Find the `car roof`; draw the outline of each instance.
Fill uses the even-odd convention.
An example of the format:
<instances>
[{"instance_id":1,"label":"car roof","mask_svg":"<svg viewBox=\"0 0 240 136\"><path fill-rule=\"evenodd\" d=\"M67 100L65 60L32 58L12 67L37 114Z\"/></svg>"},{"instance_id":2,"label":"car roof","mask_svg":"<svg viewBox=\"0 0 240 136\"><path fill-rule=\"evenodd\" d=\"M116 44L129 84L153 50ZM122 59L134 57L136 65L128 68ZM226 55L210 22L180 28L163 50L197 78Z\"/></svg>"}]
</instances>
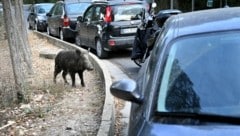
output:
<instances>
[{"instance_id":1,"label":"car roof","mask_svg":"<svg viewBox=\"0 0 240 136\"><path fill-rule=\"evenodd\" d=\"M126 3L144 3L144 1L140 0L93 0L93 2L97 4L100 3L105 3L109 5L123 4Z\"/></svg>"},{"instance_id":2,"label":"car roof","mask_svg":"<svg viewBox=\"0 0 240 136\"><path fill-rule=\"evenodd\" d=\"M35 7L39 6L50 5L54 5L54 3L38 3L34 4Z\"/></svg>"},{"instance_id":3,"label":"car roof","mask_svg":"<svg viewBox=\"0 0 240 136\"><path fill-rule=\"evenodd\" d=\"M175 37L179 37L181 36L194 34L201 33L205 33L217 31L234 30L240 30L240 7L230 7L232 8L228 8L214 9L197 11L175 15L171 17L166 21L170 24L166 25L166 30L172 30L174 38Z\"/></svg>"},{"instance_id":4,"label":"car roof","mask_svg":"<svg viewBox=\"0 0 240 136\"><path fill-rule=\"evenodd\" d=\"M89 0L61 0L57 2L68 3L84 3L82 2L86 3L85 2L91 3L93 1Z\"/></svg>"}]
</instances>

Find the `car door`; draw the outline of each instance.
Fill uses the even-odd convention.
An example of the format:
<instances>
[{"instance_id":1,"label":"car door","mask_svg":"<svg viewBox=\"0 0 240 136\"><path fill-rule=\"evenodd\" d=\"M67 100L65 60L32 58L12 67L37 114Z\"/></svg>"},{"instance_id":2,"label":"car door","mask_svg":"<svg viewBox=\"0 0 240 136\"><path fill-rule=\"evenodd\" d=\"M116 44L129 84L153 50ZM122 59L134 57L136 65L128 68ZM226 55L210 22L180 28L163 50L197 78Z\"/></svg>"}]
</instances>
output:
<instances>
[{"instance_id":1,"label":"car door","mask_svg":"<svg viewBox=\"0 0 240 136\"><path fill-rule=\"evenodd\" d=\"M151 65L156 65L149 62L149 59L147 59L143 66L141 68L138 74L137 81L137 83L138 87L136 91L142 95L144 99L142 104L140 104L132 103L131 110L131 114L129 122L129 135L132 135L137 136L141 133L142 129L146 124L148 120L149 108L151 101L150 95L152 90L151 88L152 88L154 82L152 81L154 74L154 70Z\"/></svg>"},{"instance_id":2,"label":"car door","mask_svg":"<svg viewBox=\"0 0 240 136\"><path fill-rule=\"evenodd\" d=\"M88 47L92 47L89 43L88 39L90 35L89 34L88 29L88 25L90 24L92 16L94 10L94 6L92 6L88 8L84 14L83 17L82 21L80 23L80 29L79 34L81 42L81 44Z\"/></svg>"},{"instance_id":3,"label":"car door","mask_svg":"<svg viewBox=\"0 0 240 136\"><path fill-rule=\"evenodd\" d=\"M32 6L30 9L30 12L28 17L28 21L31 26L35 25L34 24L35 19L36 15L35 10L36 12L36 6Z\"/></svg>"},{"instance_id":4,"label":"car door","mask_svg":"<svg viewBox=\"0 0 240 136\"><path fill-rule=\"evenodd\" d=\"M55 36L59 36L59 29L62 25L63 8L63 3L57 3L50 12L51 15L48 18L48 24L51 34Z\"/></svg>"},{"instance_id":5,"label":"car door","mask_svg":"<svg viewBox=\"0 0 240 136\"><path fill-rule=\"evenodd\" d=\"M98 37L99 34L101 30L101 26L100 24L103 20L103 7L100 5L95 5L93 11L92 17L90 23L87 27L88 31L88 41L90 45L94 48L95 48L95 38Z\"/></svg>"}]
</instances>

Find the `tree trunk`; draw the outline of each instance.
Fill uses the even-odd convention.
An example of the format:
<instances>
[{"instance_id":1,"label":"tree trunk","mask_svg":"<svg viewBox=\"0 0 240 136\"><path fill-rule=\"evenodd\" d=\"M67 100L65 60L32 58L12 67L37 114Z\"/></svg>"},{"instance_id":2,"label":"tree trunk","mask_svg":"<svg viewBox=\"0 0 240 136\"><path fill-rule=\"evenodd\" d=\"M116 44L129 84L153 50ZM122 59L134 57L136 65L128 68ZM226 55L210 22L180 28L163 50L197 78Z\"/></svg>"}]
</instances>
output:
<instances>
[{"instance_id":1,"label":"tree trunk","mask_svg":"<svg viewBox=\"0 0 240 136\"><path fill-rule=\"evenodd\" d=\"M10 51L11 60L13 68L13 73L15 81L15 91L17 91L13 93L16 95L12 97L16 98L13 100L18 100L18 102L20 102L24 99L24 95L27 83L26 81L28 73L32 73L32 70L31 55L28 43L27 37L27 33L25 24L23 16L22 4L22 0L2 0L3 6L4 15L5 27L7 33L8 43Z\"/></svg>"}]
</instances>

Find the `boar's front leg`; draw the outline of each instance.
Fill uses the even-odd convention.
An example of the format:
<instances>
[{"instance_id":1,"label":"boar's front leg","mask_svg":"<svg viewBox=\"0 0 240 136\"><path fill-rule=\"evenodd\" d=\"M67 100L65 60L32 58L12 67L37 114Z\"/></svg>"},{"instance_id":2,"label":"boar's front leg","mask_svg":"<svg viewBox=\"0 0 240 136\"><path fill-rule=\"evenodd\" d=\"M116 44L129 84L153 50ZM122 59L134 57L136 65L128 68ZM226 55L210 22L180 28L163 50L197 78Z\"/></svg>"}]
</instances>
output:
<instances>
[{"instance_id":1,"label":"boar's front leg","mask_svg":"<svg viewBox=\"0 0 240 136\"><path fill-rule=\"evenodd\" d=\"M78 74L81 81L81 83L82 87L86 87L85 86L83 75L83 71L79 71Z\"/></svg>"},{"instance_id":2,"label":"boar's front leg","mask_svg":"<svg viewBox=\"0 0 240 136\"><path fill-rule=\"evenodd\" d=\"M74 72L70 72L70 74L72 81L72 87L76 87L75 82L75 73Z\"/></svg>"}]
</instances>

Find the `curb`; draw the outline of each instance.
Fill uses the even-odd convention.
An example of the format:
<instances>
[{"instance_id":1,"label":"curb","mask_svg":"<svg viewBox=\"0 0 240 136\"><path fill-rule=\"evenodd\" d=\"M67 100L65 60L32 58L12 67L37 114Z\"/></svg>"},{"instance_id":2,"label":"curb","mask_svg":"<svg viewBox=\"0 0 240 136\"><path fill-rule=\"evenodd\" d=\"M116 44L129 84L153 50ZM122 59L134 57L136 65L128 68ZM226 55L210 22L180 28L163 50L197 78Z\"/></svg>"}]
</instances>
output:
<instances>
[{"instance_id":1,"label":"curb","mask_svg":"<svg viewBox=\"0 0 240 136\"><path fill-rule=\"evenodd\" d=\"M91 53L89 53L89 58L99 73L101 77L104 81L105 95L104 107L103 107L101 123L99 128L97 136L113 136L114 134L114 125L115 121L114 114L114 101L113 97L110 93L110 86L112 82L112 80L110 74L107 70L107 68L104 63L99 60L96 56ZM33 31L39 38L46 39L55 46L56 46L63 49L78 49L82 51L86 51L86 52L88 51L75 45L61 40L36 31Z\"/></svg>"}]
</instances>

